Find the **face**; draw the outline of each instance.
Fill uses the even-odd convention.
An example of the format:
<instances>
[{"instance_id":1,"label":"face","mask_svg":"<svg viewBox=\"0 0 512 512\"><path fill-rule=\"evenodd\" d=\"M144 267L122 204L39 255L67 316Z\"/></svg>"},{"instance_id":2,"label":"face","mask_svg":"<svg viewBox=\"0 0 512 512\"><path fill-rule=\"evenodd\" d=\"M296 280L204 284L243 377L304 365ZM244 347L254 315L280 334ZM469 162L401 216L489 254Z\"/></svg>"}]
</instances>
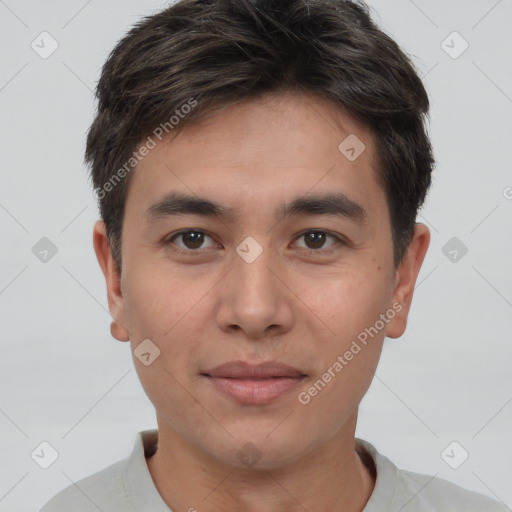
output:
<instances>
[{"instance_id":1,"label":"face","mask_svg":"<svg viewBox=\"0 0 512 512\"><path fill-rule=\"evenodd\" d=\"M156 409L160 430L164 427L201 452L230 465L241 466L237 454L246 443L252 443L262 455L260 466L270 468L313 454L354 427L359 402L368 389L379 358L385 335L396 337L403 333L415 280L428 244L428 231L420 225L400 268L394 268L391 229L385 195L377 180L374 139L369 131L333 104L310 95L289 94L268 96L226 108L205 120L188 125L173 138L160 142L135 168L127 194L122 245L122 276L116 276L101 222L95 228L95 248L107 279L110 309L115 320L113 334L120 340L130 340L133 351L146 339L148 365L133 357L143 387ZM254 366L264 362L279 362L298 370L294 378L286 371L261 380L211 375L215 367L225 363L242 361ZM341 144L349 135L359 143L354 153Z\"/></svg>"}]
</instances>

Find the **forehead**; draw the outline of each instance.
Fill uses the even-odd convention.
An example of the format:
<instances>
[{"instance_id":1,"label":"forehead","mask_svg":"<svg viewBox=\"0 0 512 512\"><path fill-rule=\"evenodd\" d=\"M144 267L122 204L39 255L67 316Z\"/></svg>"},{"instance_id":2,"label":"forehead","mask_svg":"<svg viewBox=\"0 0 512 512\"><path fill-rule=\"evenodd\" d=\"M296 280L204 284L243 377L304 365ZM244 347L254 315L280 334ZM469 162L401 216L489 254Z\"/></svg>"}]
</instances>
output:
<instances>
[{"instance_id":1,"label":"forehead","mask_svg":"<svg viewBox=\"0 0 512 512\"><path fill-rule=\"evenodd\" d=\"M126 202L147 209L165 195L175 190L208 197L237 211L237 205L241 208L275 200L281 202L299 195L337 191L372 206L377 206L383 193L378 183L375 167L375 147L374 138L370 130L332 102L310 94L287 93L269 95L220 108L212 113L187 125L176 134L161 141L141 161L133 173Z\"/></svg>"}]
</instances>

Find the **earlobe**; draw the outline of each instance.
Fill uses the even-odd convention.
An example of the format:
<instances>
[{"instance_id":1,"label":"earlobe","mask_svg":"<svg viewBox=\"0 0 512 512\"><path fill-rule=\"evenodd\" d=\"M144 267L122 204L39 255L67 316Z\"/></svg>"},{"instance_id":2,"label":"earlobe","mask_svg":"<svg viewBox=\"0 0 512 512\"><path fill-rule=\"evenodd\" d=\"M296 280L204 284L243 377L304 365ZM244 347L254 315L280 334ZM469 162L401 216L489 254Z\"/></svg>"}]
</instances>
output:
<instances>
[{"instance_id":1,"label":"earlobe","mask_svg":"<svg viewBox=\"0 0 512 512\"><path fill-rule=\"evenodd\" d=\"M110 327L111 336L119 341L124 341L122 342L130 341L129 335L128 331L115 321L112 321Z\"/></svg>"},{"instance_id":2,"label":"earlobe","mask_svg":"<svg viewBox=\"0 0 512 512\"><path fill-rule=\"evenodd\" d=\"M101 221L97 221L94 226L93 235L93 244L97 259L105 278L107 289L107 294L109 310L113 320L110 328L112 337L120 341L129 341L129 331L125 328L124 313L124 299L122 295L120 275L113 259L111 251L105 224Z\"/></svg>"},{"instance_id":3,"label":"earlobe","mask_svg":"<svg viewBox=\"0 0 512 512\"><path fill-rule=\"evenodd\" d=\"M405 331L407 323L407 319L411 305L416 281L426 254L430 241L430 230L423 224L416 224L414 234L406 252L395 274L395 279L393 297L393 304L397 303L402 306L398 313L388 325L386 332L386 336L392 338L397 338L403 335Z\"/></svg>"}]
</instances>

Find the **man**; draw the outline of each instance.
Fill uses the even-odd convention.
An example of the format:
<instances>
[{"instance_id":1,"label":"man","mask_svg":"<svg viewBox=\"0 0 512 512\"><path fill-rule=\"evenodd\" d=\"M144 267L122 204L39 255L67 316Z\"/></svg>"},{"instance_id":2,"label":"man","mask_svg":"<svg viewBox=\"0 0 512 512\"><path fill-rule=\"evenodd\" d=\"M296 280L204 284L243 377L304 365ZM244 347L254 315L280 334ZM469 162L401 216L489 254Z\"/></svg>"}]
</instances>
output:
<instances>
[{"instance_id":1,"label":"man","mask_svg":"<svg viewBox=\"0 0 512 512\"><path fill-rule=\"evenodd\" d=\"M158 430L139 432L131 457L67 488L51 500L42 511L249 511L503 511L507 507L440 479L402 471L367 442L355 438L358 407L372 381L385 337L398 338L404 333L416 280L431 238L427 227L414 221L429 188L434 160L424 123L429 107L428 96L407 55L373 23L364 4L338 0L184 0L144 20L120 41L107 60L98 85L98 112L88 135L86 155L103 218L94 227L94 248L106 281L114 338L130 342L139 378L157 413Z\"/></svg>"}]
</instances>

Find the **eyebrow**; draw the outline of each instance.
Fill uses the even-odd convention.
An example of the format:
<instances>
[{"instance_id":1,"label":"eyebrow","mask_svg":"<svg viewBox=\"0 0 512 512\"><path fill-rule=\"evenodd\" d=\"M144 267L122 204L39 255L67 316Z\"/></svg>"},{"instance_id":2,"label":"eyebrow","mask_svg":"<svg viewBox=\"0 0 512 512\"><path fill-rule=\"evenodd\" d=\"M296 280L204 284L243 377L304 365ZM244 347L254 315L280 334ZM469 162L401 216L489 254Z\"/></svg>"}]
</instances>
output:
<instances>
[{"instance_id":1,"label":"eyebrow","mask_svg":"<svg viewBox=\"0 0 512 512\"><path fill-rule=\"evenodd\" d=\"M290 216L299 215L313 216L318 215L343 217L361 224L366 222L368 217L366 211L360 204L341 193L331 193L323 195L309 195L297 197L288 203L280 205L275 212L275 217L278 222ZM167 195L146 210L145 215L148 221L156 220L170 216L187 215L197 215L207 217L215 217L227 220L231 220L235 217L233 209L206 198L174 192Z\"/></svg>"}]
</instances>

